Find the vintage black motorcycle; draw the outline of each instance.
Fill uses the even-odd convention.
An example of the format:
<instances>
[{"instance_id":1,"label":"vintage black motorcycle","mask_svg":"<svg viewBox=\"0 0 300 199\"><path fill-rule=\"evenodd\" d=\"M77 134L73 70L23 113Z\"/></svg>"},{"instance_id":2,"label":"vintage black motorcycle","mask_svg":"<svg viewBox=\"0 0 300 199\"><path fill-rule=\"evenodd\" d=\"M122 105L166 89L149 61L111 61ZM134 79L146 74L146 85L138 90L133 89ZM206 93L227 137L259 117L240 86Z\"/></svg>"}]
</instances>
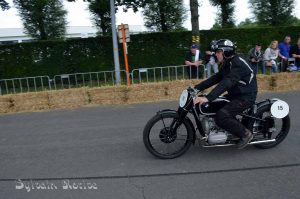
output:
<instances>
[{"instance_id":1,"label":"vintage black motorcycle","mask_svg":"<svg viewBox=\"0 0 300 199\"><path fill-rule=\"evenodd\" d=\"M159 158L164 159L169 159L178 157L185 153L193 143L194 145L197 139L199 144L204 147L216 147L236 145L239 139L235 136L218 127L215 122L215 118L216 112L229 102L225 97L220 97L211 102L200 105L198 104L194 105L193 101L198 95L198 91L190 87L183 91L180 97L178 110L164 110L157 112L157 114L149 120L144 129L143 134L143 141L146 148L150 153ZM253 145L256 147L266 149L274 147L283 141L289 132L290 127L289 106L285 101L278 99L269 99L256 103L250 108L245 110L242 114L237 116L237 119L244 124L247 128L253 132L254 136L248 145ZM194 116L194 123L188 116L189 113ZM200 137L196 135L197 130L200 134ZM203 93L199 96L205 96Z\"/></svg>"}]
</instances>

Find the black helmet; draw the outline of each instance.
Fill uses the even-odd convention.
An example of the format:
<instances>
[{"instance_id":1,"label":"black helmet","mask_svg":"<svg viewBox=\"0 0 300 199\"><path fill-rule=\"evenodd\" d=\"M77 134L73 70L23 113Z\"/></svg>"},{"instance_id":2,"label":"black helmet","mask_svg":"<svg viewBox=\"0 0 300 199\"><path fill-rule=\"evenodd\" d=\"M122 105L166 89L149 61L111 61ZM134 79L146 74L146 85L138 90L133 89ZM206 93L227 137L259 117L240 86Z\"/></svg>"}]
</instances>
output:
<instances>
[{"instance_id":1,"label":"black helmet","mask_svg":"<svg viewBox=\"0 0 300 199\"><path fill-rule=\"evenodd\" d=\"M227 39L221 39L215 42L211 42L213 43L212 45L212 49L215 53L218 50L222 50L224 54L225 59L226 58L229 58L235 54L236 45L231 41Z\"/></svg>"}]
</instances>

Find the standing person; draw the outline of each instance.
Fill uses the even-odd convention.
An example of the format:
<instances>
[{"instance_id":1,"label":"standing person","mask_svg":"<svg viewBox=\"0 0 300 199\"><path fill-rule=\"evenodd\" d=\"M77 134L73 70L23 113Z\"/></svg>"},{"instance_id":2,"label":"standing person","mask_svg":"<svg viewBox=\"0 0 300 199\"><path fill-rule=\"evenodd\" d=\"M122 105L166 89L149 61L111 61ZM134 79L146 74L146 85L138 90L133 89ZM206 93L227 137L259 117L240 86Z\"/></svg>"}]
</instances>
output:
<instances>
[{"instance_id":1,"label":"standing person","mask_svg":"<svg viewBox=\"0 0 300 199\"><path fill-rule=\"evenodd\" d=\"M249 60L252 66L252 68L256 68L258 72L258 69L260 69L263 75L264 73L265 75L265 67L263 63L263 55L262 51L261 44L257 43L255 47L250 50L248 54L249 54Z\"/></svg>"},{"instance_id":2,"label":"standing person","mask_svg":"<svg viewBox=\"0 0 300 199\"><path fill-rule=\"evenodd\" d=\"M185 58L185 65L187 65L187 67L186 67L189 78L189 79L196 78L202 78L202 72L200 68L199 67L202 63L201 58L201 54L199 49L198 51L198 45L193 43L190 48L190 51L187 52Z\"/></svg>"},{"instance_id":3,"label":"standing person","mask_svg":"<svg viewBox=\"0 0 300 199\"><path fill-rule=\"evenodd\" d=\"M217 41L213 40L210 45L207 49L205 53L206 53L206 61L207 77L209 78L211 75L211 69L213 68L214 73L218 73L219 70L218 69L217 57L216 57L215 53L211 51L211 46L215 44L215 42Z\"/></svg>"},{"instance_id":4,"label":"standing person","mask_svg":"<svg viewBox=\"0 0 300 199\"><path fill-rule=\"evenodd\" d=\"M290 56L294 58L295 58L295 64L297 67L299 71L300 67L300 38L299 38L296 45L292 46L290 50Z\"/></svg>"},{"instance_id":5,"label":"standing person","mask_svg":"<svg viewBox=\"0 0 300 199\"><path fill-rule=\"evenodd\" d=\"M271 67L271 72L276 73L277 73L278 69L277 63L276 60L278 58L279 52L278 45L278 41L274 40L275 41L272 41L268 48L265 50L264 57L264 65L268 67Z\"/></svg>"},{"instance_id":6,"label":"standing person","mask_svg":"<svg viewBox=\"0 0 300 199\"><path fill-rule=\"evenodd\" d=\"M279 49L279 57L282 64L282 71L286 71L288 64L288 60L290 57L290 50L291 46L290 44L291 40L291 36L285 36L284 41L280 43L278 47Z\"/></svg>"},{"instance_id":7,"label":"standing person","mask_svg":"<svg viewBox=\"0 0 300 199\"><path fill-rule=\"evenodd\" d=\"M200 103L201 104L215 100L218 96L227 91L228 93L227 97L230 101L216 113L216 123L218 126L240 138L238 145L238 148L244 148L252 140L253 136L252 132L246 128L243 124L236 119L236 115L240 114L246 109L252 106L255 102L257 94L257 84L255 71L251 67L244 59L237 55L235 51L236 47L233 42L227 39L222 39L217 42L213 49L216 53L218 62L222 64L219 72L194 87L201 91L202 91L214 85L218 85L205 97L198 97L194 99L194 104Z\"/></svg>"}]
</instances>

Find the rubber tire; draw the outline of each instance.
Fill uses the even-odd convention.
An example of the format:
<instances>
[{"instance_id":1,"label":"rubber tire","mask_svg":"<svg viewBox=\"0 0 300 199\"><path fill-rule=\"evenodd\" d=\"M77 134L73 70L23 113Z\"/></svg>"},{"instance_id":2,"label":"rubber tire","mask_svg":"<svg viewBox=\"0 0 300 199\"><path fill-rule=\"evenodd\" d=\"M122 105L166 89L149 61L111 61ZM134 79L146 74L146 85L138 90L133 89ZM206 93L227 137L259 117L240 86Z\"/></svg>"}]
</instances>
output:
<instances>
[{"instance_id":1,"label":"rubber tire","mask_svg":"<svg viewBox=\"0 0 300 199\"><path fill-rule=\"evenodd\" d=\"M162 154L157 152L151 145L149 138L149 134L151 131L151 130L155 123L161 120L161 117L166 118L177 118L179 117L177 113L168 112L166 113L160 113L163 115L158 114L151 118L147 123L144 129L143 134L143 141L146 148L151 154L158 158L163 159L171 159L176 158L184 154L190 147L191 146L194 134L193 133L192 128L187 120L183 120L183 126L184 124L187 130L187 140L183 148L176 153L175 154L167 155Z\"/></svg>"},{"instance_id":2,"label":"rubber tire","mask_svg":"<svg viewBox=\"0 0 300 199\"><path fill-rule=\"evenodd\" d=\"M254 144L255 147L262 149L267 149L272 148L276 146L282 142L285 139L289 132L290 126L290 118L288 114L286 117L282 119L282 128L285 124L285 126L283 130L282 134L275 142L262 144ZM270 111L270 107L269 104L258 109L256 116L261 118L264 112L268 112ZM248 129L253 129L254 122L252 119L251 122L249 124Z\"/></svg>"}]
</instances>

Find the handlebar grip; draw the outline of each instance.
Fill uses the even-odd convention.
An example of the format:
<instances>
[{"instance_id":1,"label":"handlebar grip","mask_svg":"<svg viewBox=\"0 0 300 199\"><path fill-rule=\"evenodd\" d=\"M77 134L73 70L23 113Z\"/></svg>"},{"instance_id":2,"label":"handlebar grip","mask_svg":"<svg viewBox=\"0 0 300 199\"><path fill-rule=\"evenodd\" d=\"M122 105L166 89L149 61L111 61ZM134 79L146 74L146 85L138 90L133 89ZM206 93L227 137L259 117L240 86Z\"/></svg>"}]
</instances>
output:
<instances>
[{"instance_id":1,"label":"handlebar grip","mask_svg":"<svg viewBox=\"0 0 300 199\"><path fill-rule=\"evenodd\" d=\"M208 108L209 107L209 103L207 102L205 103L204 103L201 105L205 108Z\"/></svg>"}]
</instances>

